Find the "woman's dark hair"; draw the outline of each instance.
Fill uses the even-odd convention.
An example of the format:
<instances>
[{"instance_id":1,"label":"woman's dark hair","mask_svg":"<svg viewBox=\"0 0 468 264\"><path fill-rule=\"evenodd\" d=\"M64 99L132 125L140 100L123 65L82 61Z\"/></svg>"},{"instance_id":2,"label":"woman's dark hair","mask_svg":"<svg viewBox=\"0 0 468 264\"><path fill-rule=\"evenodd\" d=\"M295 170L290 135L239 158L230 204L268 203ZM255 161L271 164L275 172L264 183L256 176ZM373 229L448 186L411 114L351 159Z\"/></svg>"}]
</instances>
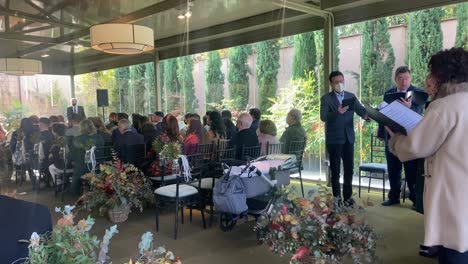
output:
<instances>
[{"instance_id":1,"label":"woman's dark hair","mask_svg":"<svg viewBox=\"0 0 468 264\"><path fill-rule=\"evenodd\" d=\"M261 120L259 125L259 129L260 133L275 136L277 135L277 129L273 121L269 120Z\"/></svg>"},{"instance_id":2,"label":"woman's dark hair","mask_svg":"<svg viewBox=\"0 0 468 264\"><path fill-rule=\"evenodd\" d=\"M209 125L207 123L207 117L213 112L211 111L207 111L205 115L203 117L203 121L202 119L203 123L203 126Z\"/></svg>"},{"instance_id":3,"label":"woman's dark hair","mask_svg":"<svg viewBox=\"0 0 468 264\"><path fill-rule=\"evenodd\" d=\"M137 113L133 113L132 116L132 124L133 128L134 128L138 131L140 130L139 123L140 125L139 121L140 122L141 115Z\"/></svg>"},{"instance_id":4,"label":"woman's dark hair","mask_svg":"<svg viewBox=\"0 0 468 264\"><path fill-rule=\"evenodd\" d=\"M59 120L57 116L55 116L53 115L49 117L49 119L51 123L55 123L59 122Z\"/></svg>"},{"instance_id":5,"label":"woman's dark hair","mask_svg":"<svg viewBox=\"0 0 468 264\"><path fill-rule=\"evenodd\" d=\"M439 52L432 56L428 64L429 69L431 74L437 81L437 86L448 83L459 83L468 82L468 52L462 48L452 48L449 50L443 50Z\"/></svg>"},{"instance_id":6,"label":"woman's dark hair","mask_svg":"<svg viewBox=\"0 0 468 264\"><path fill-rule=\"evenodd\" d=\"M142 127L141 131L143 135L148 134L148 135L152 134L156 132L156 129L154 125L150 123L145 123Z\"/></svg>"},{"instance_id":7,"label":"woman's dark hair","mask_svg":"<svg viewBox=\"0 0 468 264\"><path fill-rule=\"evenodd\" d=\"M91 120L97 131L98 131L105 134L111 134L109 130L108 130L104 124L104 123L100 117L90 117L87 119Z\"/></svg>"},{"instance_id":8,"label":"woman's dark hair","mask_svg":"<svg viewBox=\"0 0 468 264\"><path fill-rule=\"evenodd\" d=\"M140 116L139 123L139 125L138 125L140 129L141 130L144 124L149 123L149 118L146 116Z\"/></svg>"},{"instance_id":9,"label":"woman's dark hair","mask_svg":"<svg viewBox=\"0 0 468 264\"><path fill-rule=\"evenodd\" d=\"M199 142L201 142L203 139L203 127L201 121L196 119L190 119L189 123L189 127L187 131L187 135L193 133L198 137Z\"/></svg>"},{"instance_id":10,"label":"woman's dark hair","mask_svg":"<svg viewBox=\"0 0 468 264\"><path fill-rule=\"evenodd\" d=\"M208 117L209 115L210 121L211 119L210 129L215 135L215 136L219 135L219 137L225 137L226 135L226 129L222 118L220 112L216 111L210 111Z\"/></svg>"},{"instance_id":11,"label":"woman's dark hair","mask_svg":"<svg viewBox=\"0 0 468 264\"><path fill-rule=\"evenodd\" d=\"M166 135L168 136L171 141L177 141L179 136L179 127L178 123L177 118L171 115L165 117L167 124L165 131Z\"/></svg>"},{"instance_id":12,"label":"woman's dark hair","mask_svg":"<svg viewBox=\"0 0 468 264\"><path fill-rule=\"evenodd\" d=\"M66 131L66 126L63 124L53 124L52 127L53 132L59 136L64 136Z\"/></svg>"},{"instance_id":13,"label":"woman's dark hair","mask_svg":"<svg viewBox=\"0 0 468 264\"><path fill-rule=\"evenodd\" d=\"M34 129L32 120L29 118L22 118L20 124L20 128L23 132L25 134L30 134L34 132Z\"/></svg>"}]
</instances>

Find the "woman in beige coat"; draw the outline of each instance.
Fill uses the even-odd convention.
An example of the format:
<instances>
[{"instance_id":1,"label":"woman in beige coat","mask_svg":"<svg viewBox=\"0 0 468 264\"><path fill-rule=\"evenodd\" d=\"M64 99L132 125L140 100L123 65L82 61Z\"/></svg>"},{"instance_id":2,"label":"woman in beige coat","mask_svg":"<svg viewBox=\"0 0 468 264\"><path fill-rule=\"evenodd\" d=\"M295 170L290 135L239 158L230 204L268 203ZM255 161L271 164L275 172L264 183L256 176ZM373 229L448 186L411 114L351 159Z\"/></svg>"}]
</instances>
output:
<instances>
[{"instance_id":1,"label":"woman in beige coat","mask_svg":"<svg viewBox=\"0 0 468 264\"><path fill-rule=\"evenodd\" d=\"M454 49L442 51L433 56L429 63L430 73L437 81L437 90L436 99L430 104L422 121L406 136L389 132L392 137L389 143L389 148L402 162L419 158L426 158L425 167L425 187L424 194L425 246L440 246L439 257L439 263L468 263L468 150L466 134L468 130L468 51L452 48Z\"/></svg>"}]
</instances>

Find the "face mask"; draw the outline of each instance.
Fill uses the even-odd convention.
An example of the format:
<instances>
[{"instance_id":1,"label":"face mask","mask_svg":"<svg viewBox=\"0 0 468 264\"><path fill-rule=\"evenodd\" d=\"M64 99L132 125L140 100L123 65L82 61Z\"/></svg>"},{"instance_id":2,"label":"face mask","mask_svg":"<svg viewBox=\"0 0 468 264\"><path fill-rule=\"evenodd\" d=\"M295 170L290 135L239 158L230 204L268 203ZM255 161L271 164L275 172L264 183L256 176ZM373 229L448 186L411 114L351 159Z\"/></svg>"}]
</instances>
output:
<instances>
[{"instance_id":1,"label":"face mask","mask_svg":"<svg viewBox=\"0 0 468 264\"><path fill-rule=\"evenodd\" d=\"M340 83L336 84L334 88L335 92L340 93L342 93L344 91L344 87L345 88L343 83Z\"/></svg>"}]
</instances>

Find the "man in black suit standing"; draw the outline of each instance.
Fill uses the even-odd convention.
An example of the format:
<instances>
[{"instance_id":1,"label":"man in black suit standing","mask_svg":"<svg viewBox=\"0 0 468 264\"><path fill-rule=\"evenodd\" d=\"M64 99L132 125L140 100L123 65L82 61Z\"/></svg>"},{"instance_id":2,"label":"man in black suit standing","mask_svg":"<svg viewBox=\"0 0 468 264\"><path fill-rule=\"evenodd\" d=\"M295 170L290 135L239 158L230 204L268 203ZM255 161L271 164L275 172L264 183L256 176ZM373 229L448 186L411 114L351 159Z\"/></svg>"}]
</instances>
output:
<instances>
[{"instance_id":1,"label":"man in black suit standing","mask_svg":"<svg viewBox=\"0 0 468 264\"><path fill-rule=\"evenodd\" d=\"M333 91L322 96L320 110L320 118L325 124L325 137L327 150L329 154L333 195L341 201L340 170L341 160L343 160L344 173L343 192L343 197L345 205L351 206L355 204L352 198L352 185L354 161L354 144L355 140L354 123L354 112L363 118L368 119L365 108L361 104L354 94L344 90L344 75L338 71L334 71L329 75L330 84Z\"/></svg>"},{"instance_id":2,"label":"man in black suit standing","mask_svg":"<svg viewBox=\"0 0 468 264\"><path fill-rule=\"evenodd\" d=\"M404 167L406 180L410 191L409 199L414 203L415 201L415 185L418 166L418 161L416 160L408 161L403 163L394 155L389 150L386 143L386 148L385 148L390 186L390 191L388 194L388 200L382 203L383 206L389 206L400 203L399 197L400 197L402 167ZM414 91L424 92L424 91L411 85L411 70L406 66L401 66L396 69L395 74L395 80L396 86L386 91L385 94L400 92L404 93ZM419 114L422 114L425 105L419 105L413 102L411 98L406 99L402 98L398 101ZM377 134L379 140L384 140L387 144L388 135L383 126L380 126Z\"/></svg>"},{"instance_id":3,"label":"man in black suit standing","mask_svg":"<svg viewBox=\"0 0 468 264\"><path fill-rule=\"evenodd\" d=\"M67 108L67 119L70 124L72 119L72 114L76 114L80 116L81 116L81 120L87 119L85 114L84 109L82 106L77 105L77 99L72 97L71 102L72 105Z\"/></svg>"}]
</instances>

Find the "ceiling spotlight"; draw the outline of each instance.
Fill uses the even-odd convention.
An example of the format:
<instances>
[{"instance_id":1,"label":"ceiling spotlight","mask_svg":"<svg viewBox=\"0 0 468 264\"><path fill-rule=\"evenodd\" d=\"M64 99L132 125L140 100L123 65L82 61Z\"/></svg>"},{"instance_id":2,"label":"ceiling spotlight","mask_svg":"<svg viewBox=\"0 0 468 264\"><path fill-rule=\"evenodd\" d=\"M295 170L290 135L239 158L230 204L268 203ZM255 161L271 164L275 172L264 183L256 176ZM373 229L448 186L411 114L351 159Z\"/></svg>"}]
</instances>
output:
<instances>
[{"instance_id":1,"label":"ceiling spotlight","mask_svg":"<svg viewBox=\"0 0 468 264\"><path fill-rule=\"evenodd\" d=\"M185 17L190 18L192 16L192 12L189 10L185 13Z\"/></svg>"},{"instance_id":2,"label":"ceiling spotlight","mask_svg":"<svg viewBox=\"0 0 468 264\"><path fill-rule=\"evenodd\" d=\"M45 53L40 56L43 58L45 58L51 56L47 53Z\"/></svg>"},{"instance_id":3,"label":"ceiling spotlight","mask_svg":"<svg viewBox=\"0 0 468 264\"><path fill-rule=\"evenodd\" d=\"M185 15L184 14L180 14L176 17L179 19L184 19L185 17Z\"/></svg>"}]
</instances>

